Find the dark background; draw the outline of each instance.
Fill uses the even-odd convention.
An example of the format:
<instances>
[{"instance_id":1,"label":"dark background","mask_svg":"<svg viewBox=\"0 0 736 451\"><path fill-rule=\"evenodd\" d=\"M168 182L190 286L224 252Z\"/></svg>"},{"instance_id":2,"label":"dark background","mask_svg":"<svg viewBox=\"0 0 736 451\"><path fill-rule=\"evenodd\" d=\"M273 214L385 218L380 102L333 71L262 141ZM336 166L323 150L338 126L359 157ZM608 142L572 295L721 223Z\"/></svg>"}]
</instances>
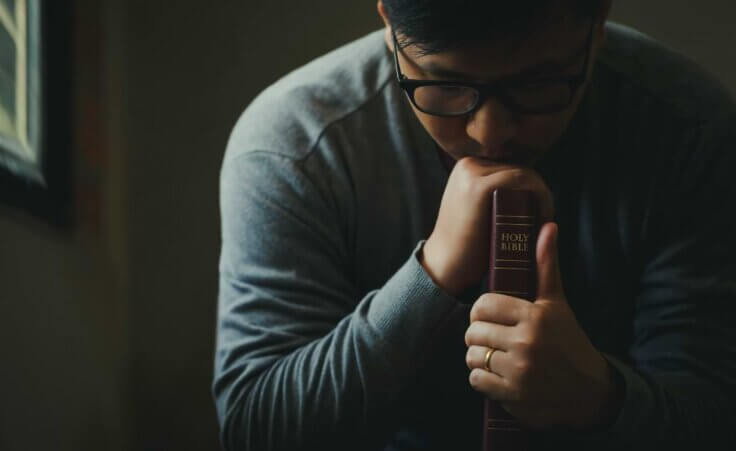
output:
<instances>
[{"instance_id":1,"label":"dark background","mask_svg":"<svg viewBox=\"0 0 736 451\"><path fill-rule=\"evenodd\" d=\"M215 2L130 0L68 0L75 28L72 92L74 225L59 229L21 210L0 204L0 450L218 450L216 418L209 392L213 354L219 244L218 172L229 131L240 112L258 92L286 72L331 49L381 26L372 1L325 0L321 2L220 0ZM613 17L642 29L703 63L736 93L735 20L736 4L731 0L617 0Z\"/></svg>"}]
</instances>

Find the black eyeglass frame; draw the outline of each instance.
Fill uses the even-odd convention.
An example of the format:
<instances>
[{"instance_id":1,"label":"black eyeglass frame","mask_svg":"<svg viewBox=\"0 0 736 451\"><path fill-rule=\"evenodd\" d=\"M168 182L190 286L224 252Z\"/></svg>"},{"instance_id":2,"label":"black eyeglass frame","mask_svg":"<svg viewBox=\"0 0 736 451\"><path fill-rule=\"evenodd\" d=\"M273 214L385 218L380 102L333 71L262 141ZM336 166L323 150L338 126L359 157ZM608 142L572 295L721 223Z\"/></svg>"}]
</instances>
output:
<instances>
[{"instance_id":1,"label":"black eyeglass frame","mask_svg":"<svg viewBox=\"0 0 736 451\"><path fill-rule=\"evenodd\" d=\"M590 61L593 32L597 21L593 18L586 41L586 55L581 73L573 76L534 80L534 83L544 82L567 83L570 87L570 99L563 105L558 105L545 109L530 109L517 104L507 92L509 88L519 87L530 83L527 81L498 82L486 84L440 80L423 80L409 79L401 72L397 53L401 50L394 30L391 31L394 47L394 58L396 75L400 86L415 107L426 114L443 117L455 117L467 115L474 113L486 102L489 97L495 97L507 108L514 113L532 115L539 115L556 113L564 110L570 106L577 92L587 79ZM474 105L466 111L455 113L440 113L428 111L418 105L415 99L415 92L418 88L427 86L440 86L463 87L474 89L479 93Z\"/></svg>"}]
</instances>

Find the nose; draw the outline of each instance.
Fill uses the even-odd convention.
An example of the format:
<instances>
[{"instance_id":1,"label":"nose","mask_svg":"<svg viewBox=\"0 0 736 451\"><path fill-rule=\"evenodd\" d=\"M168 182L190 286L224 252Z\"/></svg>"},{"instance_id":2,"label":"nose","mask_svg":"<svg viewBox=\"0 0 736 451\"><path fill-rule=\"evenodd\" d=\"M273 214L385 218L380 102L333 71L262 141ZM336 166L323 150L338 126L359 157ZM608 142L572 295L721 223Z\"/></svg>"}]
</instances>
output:
<instances>
[{"instance_id":1,"label":"nose","mask_svg":"<svg viewBox=\"0 0 736 451\"><path fill-rule=\"evenodd\" d=\"M481 148L481 156L492 159L504 156L506 144L517 135L518 127L514 114L495 98L488 98L480 107L476 112L469 116L466 126L466 132L470 138L478 142Z\"/></svg>"}]
</instances>

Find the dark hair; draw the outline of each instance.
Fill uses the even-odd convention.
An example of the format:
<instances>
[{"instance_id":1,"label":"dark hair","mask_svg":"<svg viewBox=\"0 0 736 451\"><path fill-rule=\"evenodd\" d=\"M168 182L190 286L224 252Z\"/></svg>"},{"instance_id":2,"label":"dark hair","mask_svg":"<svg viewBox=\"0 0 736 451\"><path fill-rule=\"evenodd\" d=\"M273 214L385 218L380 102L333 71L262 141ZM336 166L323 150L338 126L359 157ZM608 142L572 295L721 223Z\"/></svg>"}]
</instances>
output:
<instances>
[{"instance_id":1,"label":"dark hair","mask_svg":"<svg viewBox=\"0 0 736 451\"><path fill-rule=\"evenodd\" d=\"M580 18L590 18L599 13L607 0L383 0L390 24L400 38L400 46L416 45L422 54L430 54L458 48L469 43L487 42L504 37L521 37L536 28L573 14Z\"/></svg>"}]
</instances>

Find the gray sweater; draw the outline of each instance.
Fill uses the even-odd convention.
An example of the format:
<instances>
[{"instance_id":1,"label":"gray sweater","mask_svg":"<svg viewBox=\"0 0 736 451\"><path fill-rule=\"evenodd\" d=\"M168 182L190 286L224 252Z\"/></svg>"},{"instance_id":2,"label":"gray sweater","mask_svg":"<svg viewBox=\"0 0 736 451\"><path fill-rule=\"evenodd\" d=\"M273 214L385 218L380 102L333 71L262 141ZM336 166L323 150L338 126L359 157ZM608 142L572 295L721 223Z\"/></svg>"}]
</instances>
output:
<instances>
[{"instance_id":1,"label":"gray sweater","mask_svg":"<svg viewBox=\"0 0 736 451\"><path fill-rule=\"evenodd\" d=\"M463 340L471 304L482 291L482 285L455 299L436 286L420 265L416 254L431 232L448 175L432 141L410 109L396 81L390 56L379 30L306 65L269 87L247 108L232 132L221 172L222 243L215 370L213 388L225 450L479 450L482 433L482 397L469 386ZM591 86L567 133L535 167L555 195L562 277L568 301L592 342L614 366L624 381L625 401L614 426L602 431L532 433L534 449L628 449L696 444L735 437L736 321L736 187L732 174L736 166L736 108L724 89L691 63L635 31L609 23L607 44L598 60Z\"/></svg>"}]
</instances>

